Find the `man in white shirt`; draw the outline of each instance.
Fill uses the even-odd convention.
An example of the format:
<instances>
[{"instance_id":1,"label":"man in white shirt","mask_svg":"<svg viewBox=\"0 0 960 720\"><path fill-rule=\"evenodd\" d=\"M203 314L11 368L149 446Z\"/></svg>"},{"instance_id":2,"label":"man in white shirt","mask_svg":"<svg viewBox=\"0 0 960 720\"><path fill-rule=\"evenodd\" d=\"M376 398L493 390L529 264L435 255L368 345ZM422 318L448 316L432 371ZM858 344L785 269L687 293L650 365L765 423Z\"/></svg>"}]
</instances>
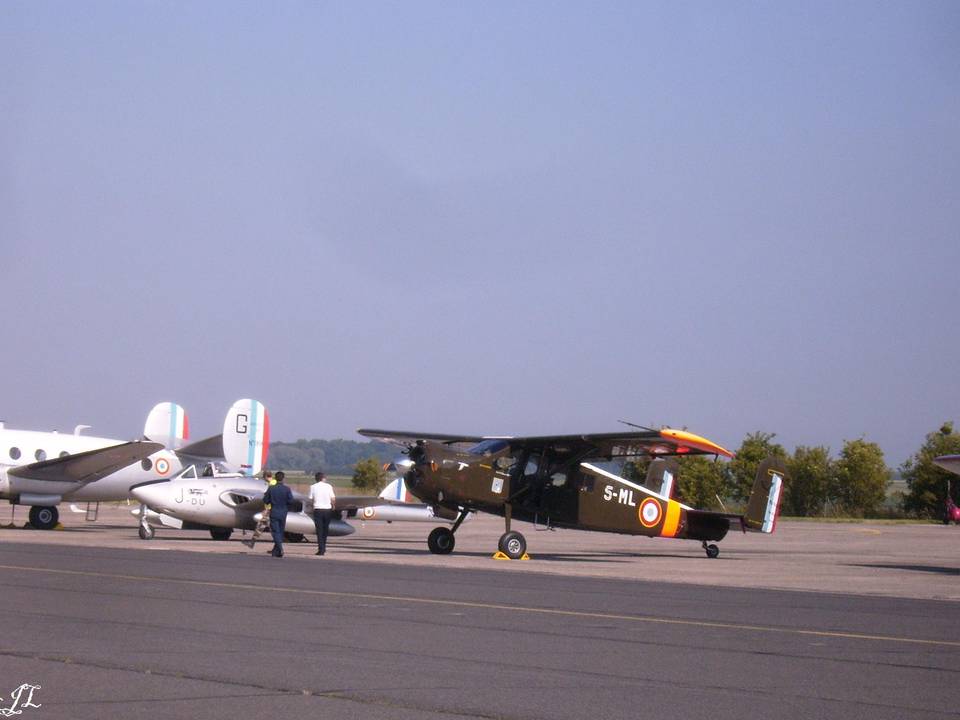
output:
<instances>
[{"instance_id":1,"label":"man in white shirt","mask_svg":"<svg viewBox=\"0 0 960 720\"><path fill-rule=\"evenodd\" d=\"M335 503L335 495L334 490L330 484L326 482L325 474L318 471L315 475L316 482L310 487L309 496L313 510L313 515L317 536L318 549L316 555L325 555L326 543L330 523L334 513Z\"/></svg>"}]
</instances>

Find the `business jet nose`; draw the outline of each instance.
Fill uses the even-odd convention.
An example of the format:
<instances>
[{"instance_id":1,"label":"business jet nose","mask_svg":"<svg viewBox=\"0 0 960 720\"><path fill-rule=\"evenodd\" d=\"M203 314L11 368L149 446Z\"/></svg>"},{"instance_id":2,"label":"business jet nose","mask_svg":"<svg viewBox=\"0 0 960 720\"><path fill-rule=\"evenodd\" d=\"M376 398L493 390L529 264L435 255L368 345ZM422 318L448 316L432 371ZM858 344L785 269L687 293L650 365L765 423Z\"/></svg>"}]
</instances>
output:
<instances>
[{"instance_id":1,"label":"business jet nose","mask_svg":"<svg viewBox=\"0 0 960 720\"><path fill-rule=\"evenodd\" d=\"M133 486L130 491L134 498L140 503L152 508L158 508L165 505L170 495L170 480L164 480L157 482L155 481Z\"/></svg>"}]
</instances>

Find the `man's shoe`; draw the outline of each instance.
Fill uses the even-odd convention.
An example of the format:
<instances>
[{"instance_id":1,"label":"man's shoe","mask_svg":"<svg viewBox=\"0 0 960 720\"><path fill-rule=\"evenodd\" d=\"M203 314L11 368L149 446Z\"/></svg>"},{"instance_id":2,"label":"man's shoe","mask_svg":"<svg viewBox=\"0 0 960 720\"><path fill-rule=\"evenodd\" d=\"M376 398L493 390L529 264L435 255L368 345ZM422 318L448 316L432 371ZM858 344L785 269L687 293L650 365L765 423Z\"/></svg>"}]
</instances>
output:
<instances>
[{"instance_id":1,"label":"man's shoe","mask_svg":"<svg viewBox=\"0 0 960 720\"><path fill-rule=\"evenodd\" d=\"M320 556L324 555L324 552L319 550L317 550L315 554L315 555Z\"/></svg>"}]
</instances>

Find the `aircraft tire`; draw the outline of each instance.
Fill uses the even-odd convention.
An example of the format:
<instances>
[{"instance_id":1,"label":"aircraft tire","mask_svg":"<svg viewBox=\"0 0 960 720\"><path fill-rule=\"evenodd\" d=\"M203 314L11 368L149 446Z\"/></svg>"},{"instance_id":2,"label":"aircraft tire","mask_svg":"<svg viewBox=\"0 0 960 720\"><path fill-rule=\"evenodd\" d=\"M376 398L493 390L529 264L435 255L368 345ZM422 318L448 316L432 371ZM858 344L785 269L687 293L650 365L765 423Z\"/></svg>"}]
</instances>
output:
<instances>
[{"instance_id":1,"label":"aircraft tire","mask_svg":"<svg viewBox=\"0 0 960 720\"><path fill-rule=\"evenodd\" d=\"M453 533L449 528L443 527L436 527L429 535L427 541L428 547L431 553L436 554L451 554L455 546L455 537Z\"/></svg>"},{"instance_id":2,"label":"aircraft tire","mask_svg":"<svg viewBox=\"0 0 960 720\"><path fill-rule=\"evenodd\" d=\"M708 558L714 559L718 557L720 552L719 547L715 544L712 543L705 546L706 554Z\"/></svg>"},{"instance_id":3,"label":"aircraft tire","mask_svg":"<svg viewBox=\"0 0 960 720\"><path fill-rule=\"evenodd\" d=\"M521 559L526 552L526 542L524 537L521 533L514 531L503 533L498 544L498 549L507 556L512 559Z\"/></svg>"},{"instance_id":4,"label":"aircraft tire","mask_svg":"<svg viewBox=\"0 0 960 720\"><path fill-rule=\"evenodd\" d=\"M56 527L59 517L58 509L54 506L31 506L29 513L29 521L31 526L36 529L46 530L50 530Z\"/></svg>"},{"instance_id":5,"label":"aircraft tire","mask_svg":"<svg viewBox=\"0 0 960 720\"><path fill-rule=\"evenodd\" d=\"M151 526L145 525L140 525L138 529L138 534L141 540L148 540L152 539L155 535L155 530Z\"/></svg>"},{"instance_id":6,"label":"aircraft tire","mask_svg":"<svg viewBox=\"0 0 960 720\"><path fill-rule=\"evenodd\" d=\"M232 528L211 528L209 532L211 536L214 540L223 541L227 541L231 536L233 531Z\"/></svg>"}]
</instances>

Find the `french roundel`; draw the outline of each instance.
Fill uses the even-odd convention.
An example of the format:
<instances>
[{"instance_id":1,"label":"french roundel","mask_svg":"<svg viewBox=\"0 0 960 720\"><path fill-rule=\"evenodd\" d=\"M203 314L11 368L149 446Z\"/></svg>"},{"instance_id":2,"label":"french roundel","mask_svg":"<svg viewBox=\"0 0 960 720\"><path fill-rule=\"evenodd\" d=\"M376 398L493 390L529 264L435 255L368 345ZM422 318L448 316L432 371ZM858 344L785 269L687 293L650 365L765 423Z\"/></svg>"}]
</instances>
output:
<instances>
[{"instance_id":1,"label":"french roundel","mask_svg":"<svg viewBox=\"0 0 960 720\"><path fill-rule=\"evenodd\" d=\"M646 498L640 505L638 512L639 518L641 523L644 527L651 528L655 527L660 522L662 515L662 509L660 504L655 498Z\"/></svg>"},{"instance_id":2,"label":"french roundel","mask_svg":"<svg viewBox=\"0 0 960 720\"><path fill-rule=\"evenodd\" d=\"M156 461L155 466L156 472L161 475L165 475L169 472L170 466L168 460L161 458Z\"/></svg>"}]
</instances>

